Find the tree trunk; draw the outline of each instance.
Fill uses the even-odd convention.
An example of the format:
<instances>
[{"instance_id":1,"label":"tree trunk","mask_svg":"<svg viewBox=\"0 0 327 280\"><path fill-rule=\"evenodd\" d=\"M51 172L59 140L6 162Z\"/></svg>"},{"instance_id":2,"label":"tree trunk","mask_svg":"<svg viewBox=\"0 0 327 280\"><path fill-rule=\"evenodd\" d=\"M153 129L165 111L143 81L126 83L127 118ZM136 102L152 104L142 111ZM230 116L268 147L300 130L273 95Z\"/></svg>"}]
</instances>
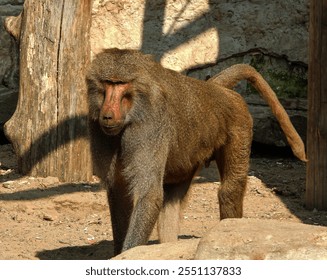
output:
<instances>
[{"instance_id":1,"label":"tree trunk","mask_svg":"<svg viewBox=\"0 0 327 280\"><path fill-rule=\"evenodd\" d=\"M327 0L311 0L310 5L310 32L309 55L309 71L308 114L307 152L308 156L307 173L306 200L306 206L310 209L327 210L327 78Z\"/></svg>"},{"instance_id":2,"label":"tree trunk","mask_svg":"<svg viewBox=\"0 0 327 280\"><path fill-rule=\"evenodd\" d=\"M92 171L88 137L87 120L87 107L85 73L90 60L89 34L91 19L91 0L55 0L26 0L21 20L20 39L20 80L18 104L15 112L11 119L5 124L5 133L11 142L18 157L18 166L21 173L36 176L56 176L62 181L86 181L91 179Z\"/></svg>"}]
</instances>

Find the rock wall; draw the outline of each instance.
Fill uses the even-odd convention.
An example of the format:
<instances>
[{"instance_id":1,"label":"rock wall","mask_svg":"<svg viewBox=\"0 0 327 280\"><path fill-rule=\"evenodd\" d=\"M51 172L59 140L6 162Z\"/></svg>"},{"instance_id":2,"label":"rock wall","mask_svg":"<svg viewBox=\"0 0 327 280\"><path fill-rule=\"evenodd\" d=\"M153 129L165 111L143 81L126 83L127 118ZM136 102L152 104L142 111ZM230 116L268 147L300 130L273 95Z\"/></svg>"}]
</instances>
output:
<instances>
[{"instance_id":1,"label":"rock wall","mask_svg":"<svg viewBox=\"0 0 327 280\"><path fill-rule=\"evenodd\" d=\"M309 15L309 0L278 0L274 1L254 0L162 0L155 1L143 0L133 1L127 0L93 0L93 21L91 31L91 41L92 55L104 48L116 47L123 48L137 48L154 55L164 66L204 80L234 63L248 63L260 71L269 82L280 98L284 99L284 104L304 140L306 129L306 103L305 105L307 78L307 50ZM282 146L286 145L285 140L269 110L257 97L257 93L246 82L242 82L236 89L246 97L255 120L254 140L260 142ZM17 47L1 25L0 30L0 55L2 63L0 65L0 124L9 118L8 113L4 116L4 106L13 101L2 98L15 95L9 89L18 87L17 76ZM0 17L3 22L5 16L18 14L22 8L23 0L0 0Z\"/></svg>"},{"instance_id":2,"label":"rock wall","mask_svg":"<svg viewBox=\"0 0 327 280\"><path fill-rule=\"evenodd\" d=\"M132 1L125 0L121 1L112 0L106 1L95 0L94 5L94 13L91 35L91 47L93 52L97 52L102 48L116 47L121 48L137 48L147 53L153 54L164 66L175 70L180 71L206 63L210 63L215 62L218 56L219 45L218 42L218 31L212 8L207 1L203 0L197 1L148 1L144 0Z\"/></svg>"},{"instance_id":3,"label":"rock wall","mask_svg":"<svg viewBox=\"0 0 327 280\"><path fill-rule=\"evenodd\" d=\"M19 71L19 65L18 45L10 35L6 31L3 24L4 20L7 16L16 16L22 11L24 0L0 0L0 144L6 143L6 140L3 134L2 128L4 123L8 120L13 113L16 106L18 95Z\"/></svg>"},{"instance_id":4,"label":"rock wall","mask_svg":"<svg viewBox=\"0 0 327 280\"><path fill-rule=\"evenodd\" d=\"M23 7L23 0L0 0L0 18L1 22L0 27L0 56L1 60L0 67L0 84L9 88L17 88L18 78L18 50L17 45L13 41L10 35L5 31L3 23L5 18L8 16L12 16L18 15L21 11Z\"/></svg>"}]
</instances>

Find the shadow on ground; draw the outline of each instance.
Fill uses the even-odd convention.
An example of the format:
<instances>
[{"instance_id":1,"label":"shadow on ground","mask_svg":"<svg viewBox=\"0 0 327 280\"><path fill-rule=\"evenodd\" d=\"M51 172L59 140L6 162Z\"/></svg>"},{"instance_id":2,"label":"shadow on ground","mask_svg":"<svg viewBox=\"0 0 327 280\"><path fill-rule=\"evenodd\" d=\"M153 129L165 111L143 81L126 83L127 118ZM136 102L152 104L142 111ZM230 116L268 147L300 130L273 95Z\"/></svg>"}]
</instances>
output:
<instances>
[{"instance_id":1,"label":"shadow on ground","mask_svg":"<svg viewBox=\"0 0 327 280\"><path fill-rule=\"evenodd\" d=\"M52 250L46 250L37 252L36 257L42 260L101 260L110 259L114 254L113 245L113 241L108 241L104 240L97 243L91 245L79 246L69 246L56 249Z\"/></svg>"}]
</instances>

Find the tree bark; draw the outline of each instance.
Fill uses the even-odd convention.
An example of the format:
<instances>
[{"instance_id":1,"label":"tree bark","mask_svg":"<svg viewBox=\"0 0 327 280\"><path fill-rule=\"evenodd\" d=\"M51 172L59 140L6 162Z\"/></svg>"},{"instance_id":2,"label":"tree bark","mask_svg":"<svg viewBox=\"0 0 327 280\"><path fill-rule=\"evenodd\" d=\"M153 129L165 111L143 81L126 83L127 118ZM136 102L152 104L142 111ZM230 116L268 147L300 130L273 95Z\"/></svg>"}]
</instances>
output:
<instances>
[{"instance_id":1,"label":"tree bark","mask_svg":"<svg viewBox=\"0 0 327 280\"><path fill-rule=\"evenodd\" d=\"M15 112L11 119L5 124L5 132L8 138L12 143L18 159L19 172L36 176L56 176L62 181L86 181L91 179L92 171L88 137L87 120L87 107L85 75L90 59L89 33L91 20L91 0L78 0L74 1L66 0L26 0L21 20L20 39L20 80L18 104Z\"/></svg>"},{"instance_id":2,"label":"tree bark","mask_svg":"<svg viewBox=\"0 0 327 280\"><path fill-rule=\"evenodd\" d=\"M309 74L308 97L308 119L307 142L307 152L309 160L307 166L306 206L310 209L327 210L327 79L326 81L327 73L327 0L311 0L310 5L310 28L309 59Z\"/></svg>"}]
</instances>

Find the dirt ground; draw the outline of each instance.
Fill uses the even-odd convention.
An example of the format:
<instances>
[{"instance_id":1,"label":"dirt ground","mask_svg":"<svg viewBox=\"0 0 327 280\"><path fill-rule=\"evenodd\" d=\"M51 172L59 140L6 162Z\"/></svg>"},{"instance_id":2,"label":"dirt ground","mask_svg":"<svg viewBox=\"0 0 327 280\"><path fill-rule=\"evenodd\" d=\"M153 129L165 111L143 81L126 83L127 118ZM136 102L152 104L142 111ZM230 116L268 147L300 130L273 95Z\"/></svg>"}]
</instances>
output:
<instances>
[{"instance_id":1,"label":"dirt ground","mask_svg":"<svg viewBox=\"0 0 327 280\"><path fill-rule=\"evenodd\" d=\"M16 161L10 145L0 145L0 259L109 259L113 254L112 230L110 224L110 218L105 191L99 188L96 177L93 182L70 184L59 182L56 177L38 178L19 175L16 170ZM252 154L248 186L244 204L244 218L272 219L327 226L327 212L306 210L304 205L305 183L305 164L284 153L261 153ZM217 197L217 190L219 186L218 173L214 164L205 169L196 177L182 215L180 235L181 239L199 238L209 229L217 223L219 219ZM155 229L149 242L158 242Z\"/></svg>"}]
</instances>

